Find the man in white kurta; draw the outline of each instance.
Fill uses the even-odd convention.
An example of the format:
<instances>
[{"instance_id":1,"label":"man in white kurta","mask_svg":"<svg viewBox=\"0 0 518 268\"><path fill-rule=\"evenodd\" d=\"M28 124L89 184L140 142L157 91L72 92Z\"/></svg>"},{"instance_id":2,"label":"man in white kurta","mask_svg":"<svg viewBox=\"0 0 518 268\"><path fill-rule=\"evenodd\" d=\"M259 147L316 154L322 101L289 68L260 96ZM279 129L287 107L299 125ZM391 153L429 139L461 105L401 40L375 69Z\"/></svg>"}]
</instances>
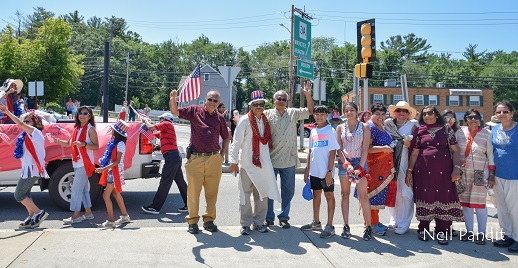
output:
<instances>
[{"instance_id":1,"label":"man in white kurta","mask_svg":"<svg viewBox=\"0 0 518 268\"><path fill-rule=\"evenodd\" d=\"M267 119L263 114L266 100L263 97L262 92L253 91L252 96L252 101L249 103L251 110L248 115L241 117L235 130L232 144L230 148L230 172L235 174L239 170L240 211L241 234L246 235L250 234L250 227L252 224L254 229L260 232L267 232L268 230L264 224L268 207L268 198L278 201L280 201L280 194L276 182L272 164L270 158L270 154L271 132L269 128ZM258 159L254 160L253 139L258 137L254 137L253 129L255 124L261 139L267 138L270 142L258 140ZM252 209L251 198L252 193L253 195L254 206ZM238 162L240 166L238 169Z\"/></svg>"}]
</instances>

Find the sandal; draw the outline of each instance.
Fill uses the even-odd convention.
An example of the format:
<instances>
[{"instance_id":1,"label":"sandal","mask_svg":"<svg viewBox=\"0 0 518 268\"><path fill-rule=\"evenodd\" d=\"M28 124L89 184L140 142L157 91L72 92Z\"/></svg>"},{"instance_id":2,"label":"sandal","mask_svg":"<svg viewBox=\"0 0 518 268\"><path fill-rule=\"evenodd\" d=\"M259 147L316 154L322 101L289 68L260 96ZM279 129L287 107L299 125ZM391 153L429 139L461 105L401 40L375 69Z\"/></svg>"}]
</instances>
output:
<instances>
[{"instance_id":1,"label":"sandal","mask_svg":"<svg viewBox=\"0 0 518 268\"><path fill-rule=\"evenodd\" d=\"M448 245L448 241L446 236L443 234L438 234L437 237L438 244L443 245Z\"/></svg>"},{"instance_id":2,"label":"sandal","mask_svg":"<svg viewBox=\"0 0 518 268\"><path fill-rule=\"evenodd\" d=\"M476 238L475 243L478 245L485 245L486 243L485 235L483 233L479 233Z\"/></svg>"},{"instance_id":3,"label":"sandal","mask_svg":"<svg viewBox=\"0 0 518 268\"><path fill-rule=\"evenodd\" d=\"M471 237L472 238L474 237L474 233L471 231L468 232L460 235L460 240L463 241L469 241Z\"/></svg>"},{"instance_id":4,"label":"sandal","mask_svg":"<svg viewBox=\"0 0 518 268\"><path fill-rule=\"evenodd\" d=\"M423 229L422 231L418 231L418 239L422 241L428 241L428 236L427 236L425 231Z\"/></svg>"}]
</instances>

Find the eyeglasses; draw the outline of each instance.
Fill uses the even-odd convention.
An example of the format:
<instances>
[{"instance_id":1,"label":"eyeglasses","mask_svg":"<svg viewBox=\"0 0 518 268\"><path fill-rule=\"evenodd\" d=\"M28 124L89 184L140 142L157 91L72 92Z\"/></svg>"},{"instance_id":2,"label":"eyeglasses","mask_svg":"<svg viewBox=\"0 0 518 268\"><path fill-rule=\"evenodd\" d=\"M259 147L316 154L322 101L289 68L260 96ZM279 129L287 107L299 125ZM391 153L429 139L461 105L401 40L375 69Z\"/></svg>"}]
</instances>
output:
<instances>
[{"instance_id":1,"label":"eyeglasses","mask_svg":"<svg viewBox=\"0 0 518 268\"><path fill-rule=\"evenodd\" d=\"M219 99L215 99L209 98L206 100L209 102L218 103L219 101Z\"/></svg>"},{"instance_id":2,"label":"eyeglasses","mask_svg":"<svg viewBox=\"0 0 518 268\"><path fill-rule=\"evenodd\" d=\"M507 114L511 112L512 111L503 110L505 111L496 111L495 114Z\"/></svg>"},{"instance_id":3,"label":"eyeglasses","mask_svg":"<svg viewBox=\"0 0 518 268\"><path fill-rule=\"evenodd\" d=\"M255 107L264 107L265 105L265 103L263 102L261 103L252 103L252 106Z\"/></svg>"},{"instance_id":4,"label":"eyeglasses","mask_svg":"<svg viewBox=\"0 0 518 268\"><path fill-rule=\"evenodd\" d=\"M435 115L435 112L433 111L426 111L428 112L423 112L423 116L431 116Z\"/></svg>"},{"instance_id":5,"label":"eyeglasses","mask_svg":"<svg viewBox=\"0 0 518 268\"><path fill-rule=\"evenodd\" d=\"M285 101L283 102L287 101L287 98L276 98L277 101Z\"/></svg>"},{"instance_id":6,"label":"eyeglasses","mask_svg":"<svg viewBox=\"0 0 518 268\"><path fill-rule=\"evenodd\" d=\"M29 123L33 121L31 120L25 120L22 122L27 123Z\"/></svg>"},{"instance_id":7,"label":"eyeglasses","mask_svg":"<svg viewBox=\"0 0 518 268\"><path fill-rule=\"evenodd\" d=\"M386 116L386 114L384 113L375 113L372 115L379 116Z\"/></svg>"},{"instance_id":8,"label":"eyeglasses","mask_svg":"<svg viewBox=\"0 0 518 268\"><path fill-rule=\"evenodd\" d=\"M469 120L480 120L481 118L480 116L476 115L469 115L471 116L467 116L466 119Z\"/></svg>"},{"instance_id":9,"label":"eyeglasses","mask_svg":"<svg viewBox=\"0 0 518 268\"><path fill-rule=\"evenodd\" d=\"M455 118L448 116L446 116L444 117L445 121L449 121L454 122L456 121Z\"/></svg>"},{"instance_id":10,"label":"eyeglasses","mask_svg":"<svg viewBox=\"0 0 518 268\"><path fill-rule=\"evenodd\" d=\"M83 116L89 115L89 112L83 112L81 113L77 113L80 115L85 115Z\"/></svg>"},{"instance_id":11,"label":"eyeglasses","mask_svg":"<svg viewBox=\"0 0 518 268\"><path fill-rule=\"evenodd\" d=\"M394 111L397 113L401 113L401 112L405 113L409 113L409 110L405 109L399 109L399 108Z\"/></svg>"}]
</instances>

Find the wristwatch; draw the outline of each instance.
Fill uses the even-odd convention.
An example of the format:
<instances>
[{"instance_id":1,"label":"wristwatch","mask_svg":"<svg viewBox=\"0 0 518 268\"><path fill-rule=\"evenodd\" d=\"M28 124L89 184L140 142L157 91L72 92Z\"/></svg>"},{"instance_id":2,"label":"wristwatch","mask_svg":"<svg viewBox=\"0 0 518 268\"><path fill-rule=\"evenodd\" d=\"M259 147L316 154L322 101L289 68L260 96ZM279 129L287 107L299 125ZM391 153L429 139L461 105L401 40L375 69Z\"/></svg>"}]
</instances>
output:
<instances>
[{"instance_id":1,"label":"wristwatch","mask_svg":"<svg viewBox=\"0 0 518 268\"><path fill-rule=\"evenodd\" d=\"M332 173L332 170L328 170L328 172Z\"/></svg>"}]
</instances>

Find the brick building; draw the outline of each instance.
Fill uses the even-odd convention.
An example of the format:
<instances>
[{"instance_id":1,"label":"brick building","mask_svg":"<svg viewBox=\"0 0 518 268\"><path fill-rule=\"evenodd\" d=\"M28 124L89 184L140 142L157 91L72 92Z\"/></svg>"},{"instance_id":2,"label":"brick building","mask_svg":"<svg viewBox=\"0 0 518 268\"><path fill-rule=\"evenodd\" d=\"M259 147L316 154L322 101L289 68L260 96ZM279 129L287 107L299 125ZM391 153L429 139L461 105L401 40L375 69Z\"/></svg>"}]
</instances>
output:
<instances>
[{"instance_id":1,"label":"brick building","mask_svg":"<svg viewBox=\"0 0 518 268\"><path fill-rule=\"evenodd\" d=\"M482 115L482 123L489 121L493 113L493 89L463 89L441 88L408 88L409 104L420 112L426 105L435 105L441 113L445 108L454 111L458 120L463 126L463 117L466 111L472 108L478 110ZM359 104L360 110L368 110L373 103L382 103L386 105L394 105L399 101L403 100L402 89L399 87L368 87L368 108L362 107L363 101L362 88L360 88L359 95ZM352 91L342 96L342 103L353 101L355 96Z\"/></svg>"}]
</instances>

